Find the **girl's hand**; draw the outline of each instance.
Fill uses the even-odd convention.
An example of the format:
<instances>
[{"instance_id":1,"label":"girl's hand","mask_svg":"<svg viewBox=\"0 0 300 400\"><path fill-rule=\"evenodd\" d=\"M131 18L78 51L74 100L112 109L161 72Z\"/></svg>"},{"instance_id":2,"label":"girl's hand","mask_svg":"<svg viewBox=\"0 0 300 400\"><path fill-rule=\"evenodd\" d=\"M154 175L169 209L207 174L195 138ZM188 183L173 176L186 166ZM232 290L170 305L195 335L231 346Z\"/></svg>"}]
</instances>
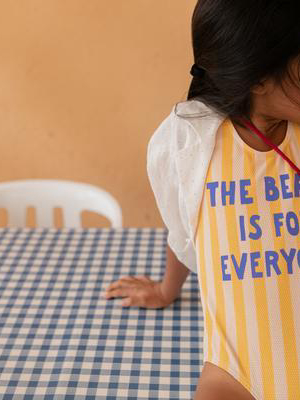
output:
<instances>
[{"instance_id":1,"label":"girl's hand","mask_svg":"<svg viewBox=\"0 0 300 400\"><path fill-rule=\"evenodd\" d=\"M125 276L109 285L106 291L106 298L122 297L126 298L122 302L122 306L135 306L149 308L164 308L168 306L171 302L164 298L161 291L161 282L154 282L149 278L145 276Z\"/></svg>"}]
</instances>

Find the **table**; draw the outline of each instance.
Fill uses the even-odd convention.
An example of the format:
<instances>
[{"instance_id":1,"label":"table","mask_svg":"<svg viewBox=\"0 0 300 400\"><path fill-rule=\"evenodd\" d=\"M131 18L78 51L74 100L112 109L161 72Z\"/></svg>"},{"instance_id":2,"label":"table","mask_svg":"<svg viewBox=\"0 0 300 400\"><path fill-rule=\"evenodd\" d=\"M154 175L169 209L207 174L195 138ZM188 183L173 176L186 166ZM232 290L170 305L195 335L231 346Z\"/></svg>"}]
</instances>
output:
<instances>
[{"instance_id":1,"label":"table","mask_svg":"<svg viewBox=\"0 0 300 400\"><path fill-rule=\"evenodd\" d=\"M179 298L165 309L150 309L135 307L121 307L122 298L106 300L105 295L106 286L125 275L147 275L155 281L163 278L166 260L167 230L162 228L81 228L0 228L0 399L9 399L192 399L203 365L203 315L196 273L191 273L184 284Z\"/></svg>"}]
</instances>

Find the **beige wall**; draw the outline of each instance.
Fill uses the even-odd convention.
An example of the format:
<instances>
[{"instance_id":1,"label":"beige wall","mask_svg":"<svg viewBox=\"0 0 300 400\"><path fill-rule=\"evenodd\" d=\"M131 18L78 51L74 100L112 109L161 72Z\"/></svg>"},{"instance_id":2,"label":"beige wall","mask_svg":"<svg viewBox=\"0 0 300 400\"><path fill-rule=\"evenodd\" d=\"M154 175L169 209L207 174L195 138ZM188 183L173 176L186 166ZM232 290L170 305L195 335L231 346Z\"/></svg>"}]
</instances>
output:
<instances>
[{"instance_id":1,"label":"beige wall","mask_svg":"<svg viewBox=\"0 0 300 400\"><path fill-rule=\"evenodd\" d=\"M146 151L149 138L160 123L169 113L173 104L186 99L190 79L189 70L193 61L190 33L191 15L197 0L118 0L114 1L94 0L29 0L25 1L1 0L0 5L0 126L1 136L0 181L5 181L30 178L65 179L93 184L108 190L120 203L123 213L123 223L125 227L163 226L148 179L146 169ZM84 212L83 226L109 226L108 222L95 214ZM28 210L28 226L34 226L33 214ZM1 210L1 223L5 226L5 212ZM55 225L62 226L58 218Z\"/></svg>"}]
</instances>

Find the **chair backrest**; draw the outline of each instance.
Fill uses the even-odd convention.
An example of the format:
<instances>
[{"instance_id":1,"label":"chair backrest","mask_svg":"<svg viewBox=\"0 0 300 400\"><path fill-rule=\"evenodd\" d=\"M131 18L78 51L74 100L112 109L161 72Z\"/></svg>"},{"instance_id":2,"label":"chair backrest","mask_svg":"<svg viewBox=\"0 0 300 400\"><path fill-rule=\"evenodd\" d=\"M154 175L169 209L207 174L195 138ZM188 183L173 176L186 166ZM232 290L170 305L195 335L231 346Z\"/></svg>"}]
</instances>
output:
<instances>
[{"instance_id":1,"label":"chair backrest","mask_svg":"<svg viewBox=\"0 0 300 400\"><path fill-rule=\"evenodd\" d=\"M53 214L53 207L61 207L63 211L64 227L68 227L81 228L81 224L80 213L84 210L95 212L103 215L110 220L113 228L118 228L122 227L122 211L120 206L116 199L110 194L104 190L95 186L89 184L63 180L39 179L31 179L27 180L19 180L0 183L0 208L6 208L8 215L8 227L26 227L26 207L33 206L36 210L36 221L37 227L54 227Z\"/></svg>"}]
</instances>

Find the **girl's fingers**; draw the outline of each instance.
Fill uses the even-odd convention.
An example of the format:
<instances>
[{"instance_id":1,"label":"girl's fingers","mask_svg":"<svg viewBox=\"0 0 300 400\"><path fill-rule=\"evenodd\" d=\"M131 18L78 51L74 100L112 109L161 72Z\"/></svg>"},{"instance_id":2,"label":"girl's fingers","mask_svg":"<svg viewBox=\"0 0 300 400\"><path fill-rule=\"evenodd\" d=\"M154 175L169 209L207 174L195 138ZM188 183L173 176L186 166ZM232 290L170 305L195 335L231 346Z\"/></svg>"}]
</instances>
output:
<instances>
[{"instance_id":1,"label":"girl's fingers","mask_svg":"<svg viewBox=\"0 0 300 400\"><path fill-rule=\"evenodd\" d=\"M149 281L151 279L145 276L125 276L110 284L107 288L107 290L108 290L119 287L124 283L135 283L141 280L145 281Z\"/></svg>"},{"instance_id":2,"label":"girl's fingers","mask_svg":"<svg viewBox=\"0 0 300 400\"><path fill-rule=\"evenodd\" d=\"M107 290L109 290L119 287L123 286L123 285L125 282L128 283L133 280L129 279L126 279L122 278L121 279L110 284L107 288Z\"/></svg>"},{"instance_id":3,"label":"girl's fingers","mask_svg":"<svg viewBox=\"0 0 300 400\"><path fill-rule=\"evenodd\" d=\"M137 276L138 279L145 281L149 281L151 279L149 277L145 276Z\"/></svg>"},{"instance_id":4,"label":"girl's fingers","mask_svg":"<svg viewBox=\"0 0 300 400\"><path fill-rule=\"evenodd\" d=\"M131 276L126 276L121 278L120 277L119 282L122 281L132 281L136 280L136 278Z\"/></svg>"},{"instance_id":5,"label":"girl's fingers","mask_svg":"<svg viewBox=\"0 0 300 400\"><path fill-rule=\"evenodd\" d=\"M143 299L140 298L140 296L132 294L133 293L128 293L128 297L130 294L130 297L124 298L122 302L122 306L134 306L143 307L144 305Z\"/></svg>"},{"instance_id":6,"label":"girl's fingers","mask_svg":"<svg viewBox=\"0 0 300 400\"><path fill-rule=\"evenodd\" d=\"M142 282L148 283L152 280L146 276L140 275L142 276L127 276L123 277L117 281L112 283L106 290L106 299L119 297L123 297L122 306L140 306L145 307L146 300L145 300L144 296L141 296L139 290L144 288L144 284Z\"/></svg>"},{"instance_id":7,"label":"girl's fingers","mask_svg":"<svg viewBox=\"0 0 300 400\"><path fill-rule=\"evenodd\" d=\"M119 297L123 297L122 302L122 306L143 306L142 302L139 296L134 295L130 289L115 289L105 296L109 297L113 297L114 298Z\"/></svg>"},{"instance_id":8,"label":"girl's fingers","mask_svg":"<svg viewBox=\"0 0 300 400\"><path fill-rule=\"evenodd\" d=\"M107 288L107 290L115 288L119 285L119 282L118 281L111 283Z\"/></svg>"},{"instance_id":9,"label":"girl's fingers","mask_svg":"<svg viewBox=\"0 0 300 400\"><path fill-rule=\"evenodd\" d=\"M130 293L130 291L125 288L121 289L114 289L109 291L109 293L106 293L106 297L124 297L129 295Z\"/></svg>"},{"instance_id":10,"label":"girl's fingers","mask_svg":"<svg viewBox=\"0 0 300 400\"><path fill-rule=\"evenodd\" d=\"M128 298L125 298L122 302L122 306L128 307L126 306L134 305L132 304L132 300L129 296Z\"/></svg>"}]
</instances>

